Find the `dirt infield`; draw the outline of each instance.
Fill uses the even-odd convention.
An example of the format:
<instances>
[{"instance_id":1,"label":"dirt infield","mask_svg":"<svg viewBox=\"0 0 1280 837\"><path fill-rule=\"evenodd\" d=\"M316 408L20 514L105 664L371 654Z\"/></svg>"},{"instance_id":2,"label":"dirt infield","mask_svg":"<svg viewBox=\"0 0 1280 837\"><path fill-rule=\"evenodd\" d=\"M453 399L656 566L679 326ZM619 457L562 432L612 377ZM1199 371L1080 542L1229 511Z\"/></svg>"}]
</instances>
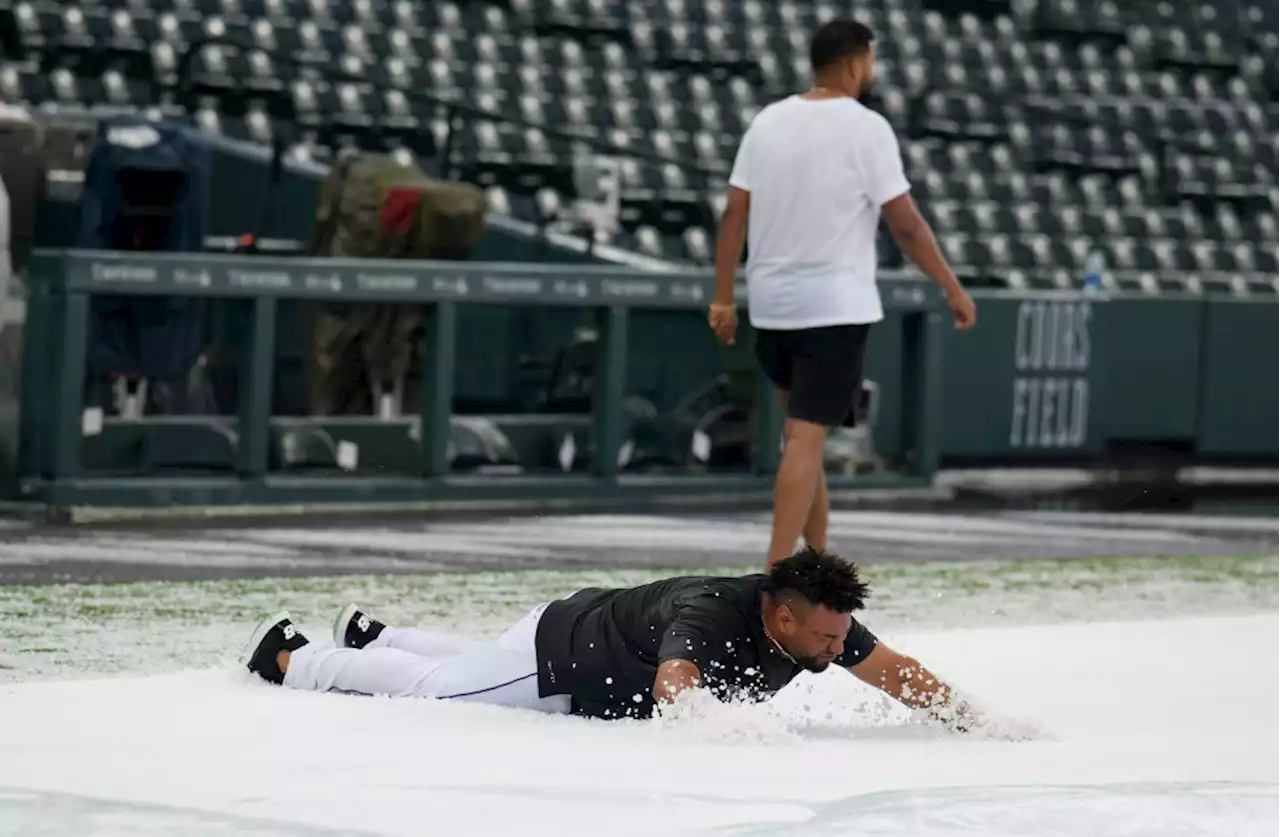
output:
<instances>
[{"instance_id":1,"label":"dirt infield","mask_svg":"<svg viewBox=\"0 0 1280 837\"><path fill-rule=\"evenodd\" d=\"M108 581L175 580L537 568L667 568L752 565L764 557L770 520L763 512L692 515L566 515L507 517L441 522L397 522L330 525L293 522L281 525L164 527L53 528L10 522L0 529L0 584ZM974 513L835 511L831 520L831 547L864 563L1021 558L1084 558L1105 556L1228 555L1274 554L1277 549L1277 524L1274 518L1175 515L1013 511Z\"/></svg>"}]
</instances>

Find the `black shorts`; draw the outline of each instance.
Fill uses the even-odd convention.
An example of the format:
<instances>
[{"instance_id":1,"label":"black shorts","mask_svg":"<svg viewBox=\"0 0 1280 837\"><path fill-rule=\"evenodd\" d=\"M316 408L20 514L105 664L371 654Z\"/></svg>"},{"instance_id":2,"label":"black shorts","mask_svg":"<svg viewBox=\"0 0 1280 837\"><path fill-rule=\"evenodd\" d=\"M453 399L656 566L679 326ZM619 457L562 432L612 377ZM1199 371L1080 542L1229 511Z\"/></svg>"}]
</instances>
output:
<instances>
[{"instance_id":1,"label":"black shorts","mask_svg":"<svg viewBox=\"0 0 1280 837\"><path fill-rule=\"evenodd\" d=\"M832 428L844 425L853 417L853 407L862 383L865 349L870 324L857 324L790 330L756 329L756 354L764 373L779 390L789 393L788 417Z\"/></svg>"}]
</instances>

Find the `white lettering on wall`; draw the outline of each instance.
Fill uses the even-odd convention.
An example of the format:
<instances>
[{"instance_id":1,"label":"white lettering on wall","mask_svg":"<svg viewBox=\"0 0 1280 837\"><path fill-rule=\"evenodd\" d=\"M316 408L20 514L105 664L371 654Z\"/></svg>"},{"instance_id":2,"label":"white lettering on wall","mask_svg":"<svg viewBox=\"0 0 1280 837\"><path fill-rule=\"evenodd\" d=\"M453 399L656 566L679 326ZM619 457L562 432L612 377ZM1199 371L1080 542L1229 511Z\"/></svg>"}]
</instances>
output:
<instances>
[{"instance_id":1,"label":"white lettering on wall","mask_svg":"<svg viewBox=\"0 0 1280 837\"><path fill-rule=\"evenodd\" d=\"M1009 443L1016 448L1063 449L1083 446L1088 434L1089 394L1088 374L1091 358L1089 326L1092 312L1089 302L1026 301L1020 304L1016 318L1014 364L1017 373L1014 378Z\"/></svg>"}]
</instances>

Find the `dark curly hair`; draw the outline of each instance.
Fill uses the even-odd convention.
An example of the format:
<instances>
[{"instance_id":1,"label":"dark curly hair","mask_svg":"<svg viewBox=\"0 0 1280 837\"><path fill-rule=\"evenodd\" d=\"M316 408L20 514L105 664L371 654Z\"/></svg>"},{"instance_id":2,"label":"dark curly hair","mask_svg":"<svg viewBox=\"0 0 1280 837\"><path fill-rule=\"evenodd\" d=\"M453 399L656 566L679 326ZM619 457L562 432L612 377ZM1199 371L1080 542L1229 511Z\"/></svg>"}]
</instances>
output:
<instances>
[{"instance_id":1,"label":"dark curly hair","mask_svg":"<svg viewBox=\"0 0 1280 837\"><path fill-rule=\"evenodd\" d=\"M826 21L814 34L810 43L810 61L814 71L820 73L835 64L864 55L875 40L875 36L870 27L858 21L844 19Z\"/></svg>"},{"instance_id":2,"label":"dark curly hair","mask_svg":"<svg viewBox=\"0 0 1280 837\"><path fill-rule=\"evenodd\" d=\"M857 565L834 554L806 547L789 557L775 562L768 575L766 587L771 594L782 596L792 592L812 604L821 605L835 612L848 613L864 608L864 601L869 593L869 586L859 579Z\"/></svg>"}]
</instances>

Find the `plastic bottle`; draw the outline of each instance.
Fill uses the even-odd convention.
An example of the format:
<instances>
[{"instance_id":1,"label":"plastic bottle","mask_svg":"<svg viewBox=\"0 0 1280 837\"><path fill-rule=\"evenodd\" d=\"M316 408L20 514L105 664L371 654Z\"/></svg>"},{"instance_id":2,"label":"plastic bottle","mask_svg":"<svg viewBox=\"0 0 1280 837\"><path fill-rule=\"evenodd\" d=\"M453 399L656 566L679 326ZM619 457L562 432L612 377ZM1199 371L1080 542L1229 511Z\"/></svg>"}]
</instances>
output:
<instances>
[{"instance_id":1,"label":"plastic bottle","mask_svg":"<svg viewBox=\"0 0 1280 837\"><path fill-rule=\"evenodd\" d=\"M1085 294L1091 295L1100 293L1102 285L1102 276L1106 266L1105 256L1101 249L1095 248L1089 255L1086 262L1083 290Z\"/></svg>"}]
</instances>

